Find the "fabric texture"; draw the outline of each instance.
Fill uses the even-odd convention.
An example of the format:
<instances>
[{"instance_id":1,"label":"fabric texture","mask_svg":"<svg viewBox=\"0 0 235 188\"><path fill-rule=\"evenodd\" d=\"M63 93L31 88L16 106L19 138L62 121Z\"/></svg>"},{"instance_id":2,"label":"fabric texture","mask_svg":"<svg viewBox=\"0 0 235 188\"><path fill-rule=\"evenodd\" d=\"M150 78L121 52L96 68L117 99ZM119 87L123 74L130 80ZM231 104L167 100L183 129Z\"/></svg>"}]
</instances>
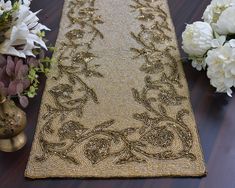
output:
<instances>
[{"instance_id":1,"label":"fabric texture","mask_svg":"<svg viewBox=\"0 0 235 188\"><path fill-rule=\"evenodd\" d=\"M59 61L53 68L47 81L43 97L34 141L28 164L24 176L31 178L66 177L80 178L89 177L100 178L123 177L193 176L205 176L205 167L195 122L190 102L187 84L182 67L174 30L166 0L65 0L59 33L56 45L57 50L53 56Z\"/></svg>"}]
</instances>

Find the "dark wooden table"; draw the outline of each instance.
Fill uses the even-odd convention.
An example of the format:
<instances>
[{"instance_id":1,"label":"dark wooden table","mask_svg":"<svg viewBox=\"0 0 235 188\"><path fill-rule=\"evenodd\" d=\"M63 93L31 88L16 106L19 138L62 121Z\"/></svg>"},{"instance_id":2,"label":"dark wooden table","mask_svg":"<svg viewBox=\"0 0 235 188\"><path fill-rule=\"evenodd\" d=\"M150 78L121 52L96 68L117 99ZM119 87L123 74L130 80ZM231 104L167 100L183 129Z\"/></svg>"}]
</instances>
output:
<instances>
[{"instance_id":1,"label":"dark wooden table","mask_svg":"<svg viewBox=\"0 0 235 188\"><path fill-rule=\"evenodd\" d=\"M46 78L42 78L38 96L31 100L29 106L26 110L28 117L28 124L27 128L28 144L21 150L14 153L0 153L0 188L43 188L47 187L64 188L109 188L199 188L235 188L235 98L230 98L223 94L216 94L210 85L205 72L198 72L192 68L189 62L185 62L184 67L190 90L192 104L198 126L203 150L208 171L207 177L201 178L164 178L142 179L125 179L103 180L55 179L35 180L31 180L24 178L24 172L29 155L36 125L37 117L43 90ZM190 23L200 19L205 8L209 4L210 0L169 0L172 17L176 28L179 44L181 47L181 34L185 27L185 23ZM32 4L33 10L44 9L40 14L41 21L51 28L52 32L48 33L48 38L51 44L55 42L57 35L62 8L63 4L63 0L34 0ZM182 58L186 55L182 53Z\"/></svg>"}]
</instances>

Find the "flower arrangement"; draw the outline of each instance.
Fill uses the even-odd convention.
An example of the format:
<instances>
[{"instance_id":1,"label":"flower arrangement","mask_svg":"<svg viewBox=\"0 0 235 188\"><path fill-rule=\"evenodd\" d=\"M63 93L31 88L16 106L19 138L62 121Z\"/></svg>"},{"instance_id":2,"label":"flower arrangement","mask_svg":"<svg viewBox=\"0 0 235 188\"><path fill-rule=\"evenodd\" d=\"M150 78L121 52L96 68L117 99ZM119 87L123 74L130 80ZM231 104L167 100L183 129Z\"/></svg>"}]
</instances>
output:
<instances>
[{"instance_id":1,"label":"flower arrangement","mask_svg":"<svg viewBox=\"0 0 235 188\"><path fill-rule=\"evenodd\" d=\"M45 31L51 30L41 23L40 24L37 15L39 11L33 13L30 9L30 0L19 0L13 2L9 0L6 1L0 0L0 97L12 98L17 97L22 107L26 107L28 104L28 98L33 98L36 94L39 84L38 75L41 73L46 75L49 71L50 66L53 60L47 57L45 57L44 52L49 49L54 49L48 47L45 43Z\"/></svg>"},{"instance_id":2,"label":"flower arrangement","mask_svg":"<svg viewBox=\"0 0 235 188\"><path fill-rule=\"evenodd\" d=\"M207 75L210 80L211 85L216 88L216 92L227 93L228 96L232 97L232 90L231 88L235 86L235 19L235 0L212 0L210 5L208 5L202 17L203 21L198 21L187 25L185 30L182 35L183 41L182 49L189 55L189 59L192 60L192 66L198 70L206 69Z\"/></svg>"}]
</instances>

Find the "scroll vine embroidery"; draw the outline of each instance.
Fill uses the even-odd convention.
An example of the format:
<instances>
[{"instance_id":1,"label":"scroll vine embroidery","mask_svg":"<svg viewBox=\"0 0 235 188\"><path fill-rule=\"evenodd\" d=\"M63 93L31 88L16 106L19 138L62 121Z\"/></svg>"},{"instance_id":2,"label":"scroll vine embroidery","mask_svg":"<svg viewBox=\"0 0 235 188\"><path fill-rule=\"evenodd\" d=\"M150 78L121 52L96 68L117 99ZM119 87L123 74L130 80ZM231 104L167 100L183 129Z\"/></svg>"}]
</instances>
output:
<instances>
[{"instance_id":1,"label":"scroll vine embroidery","mask_svg":"<svg viewBox=\"0 0 235 188\"><path fill-rule=\"evenodd\" d=\"M103 161L108 158L113 158L113 164L122 165L132 162L139 163L146 163L149 158L160 160L172 160L182 158L196 159L190 151L193 142L191 132L184 122L183 117L190 112L185 109L179 110L176 117L169 116L165 106L179 106L186 97L182 96L177 93L176 87L182 87L179 76L177 64L177 60L171 54L171 50L175 50L175 46L169 46L162 50L157 49L157 45L166 41L170 41L171 37L165 34L165 30L171 31L167 22L167 13L162 9L160 5L153 6L151 0L133 0L134 4L130 6L135 11L139 11L138 20L146 24L141 24L141 31L137 34L131 33L132 37L140 44L141 49L134 48L130 49L137 55L133 58L144 58L145 62L141 67L140 70L146 73L144 88L140 91L132 89L134 100L144 107L147 111L140 114L134 114L133 117L138 121L142 122L143 126L137 127L130 127L120 130L111 127L116 123L113 119L98 124L92 128L85 126L78 121L66 120L68 114L74 113L79 120L83 115L83 111L88 102L92 101L96 104L100 103L94 89L87 84L84 78L102 78L104 75L98 71L99 65L93 63L97 57L92 51L93 45L97 39L104 39L102 32L97 27L103 23L101 16L97 14L97 9L95 6L95 0L71 0L68 5L67 17L69 21L69 30L65 35L65 40L59 43L58 68L58 75L53 77L57 84L48 91L54 101L53 105L45 103L46 112L42 116L45 122L39 132L38 140L41 148L42 154L35 157L36 161L42 162L53 156L59 157L63 161L76 165L80 165L80 161L74 156L70 154L78 147L82 148L83 155L94 165ZM182 149L175 151L171 150L177 135L182 143ZM51 127L57 117L62 124L56 131ZM51 135L56 133L59 141L50 141L46 139L46 135ZM158 91L159 93L157 98L147 96L150 91ZM153 80L151 75L162 74L159 80ZM159 101L158 109L154 109L152 103ZM157 149L161 152L154 153L149 151L149 148ZM81 93L81 96L74 96L75 88ZM129 139L134 134L139 134L138 139ZM163 58L168 58L169 62L164 64L161 60ZM61 78L65 78L69 81L65 84ZM143 37L145 36L151 36L150 40ZM166 68L169 72L169 75L165 73ZM149 23L153 23L153 25L149 27ZM115 150L114 146L120 148Z\"/></svg>"},{"instance_id":2,"label":"scroll vine embroidery","mask_svg":"<svg viewBox=\"0 0 235 188\"><path fill-rule=\"evenodd\" d=\"M140 121L144 124L139 130L139 134L141 135L141 139L154 146L158 146L166 149L172 145L174 137L173 130L177 134L182 143L182 149L178 151L168 150L153 154L142 151L138 151L146 156L154 158L167 159L190 158L192 161L196 159L195 155L190 152L193 143L192 134L190 130L182 118L190 112L186 109L182 109L177 112L176 117L172 117L168 114L166 106L169 108L172 106L180 106L183 100L188 98L177 93L176 87L181 88L183 87L180 81L180 77L177 65L178 62L171 52L177 49L171 45L167 45L172 39L167 33L172 32L167 21L168 15L162 8L159 0L151 1L153 0L132 0L133 4L129 6L138 13L137 19L142 23L140 26L140 31L136 34L133 32L130 33L132 37L140 46L140 48L130 48L135 54L134 59L140 58L144 60L143 64L140 68L141 71L146 73L145 80L145 87L140 91L132 87L132 91L135 101L144 107L146 111L140 114L137 113L132 116L136 119ZM149 97L149 93L154 91L157 97ZM158 47L165 43L164 48ZM152 105L157 102L158 102L158 105ZM158 77L153 80L153 76Z\"/></svg>"}]
</instances>

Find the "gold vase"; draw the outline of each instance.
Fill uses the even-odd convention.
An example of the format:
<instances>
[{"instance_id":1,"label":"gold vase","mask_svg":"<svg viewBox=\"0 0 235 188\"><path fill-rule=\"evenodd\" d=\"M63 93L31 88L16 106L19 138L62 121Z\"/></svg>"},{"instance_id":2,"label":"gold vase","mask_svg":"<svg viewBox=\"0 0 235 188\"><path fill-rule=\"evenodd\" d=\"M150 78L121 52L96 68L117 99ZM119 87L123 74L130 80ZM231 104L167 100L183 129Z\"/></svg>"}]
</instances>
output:
<instances>
[{"instance_id":1,"label":"gold vase","mask_svg":"<svg viewBox=\"0 0 235 188\"><path fill-rule=\"evenodd\" d=\"M24 131L26 124L26 115L21 109L17 107L13 101L5 98L4 97L0 97L0 151L9 152L13 152L18 150L22 148L26 143L26 137Z\"/></svg>"}]
</instances>

